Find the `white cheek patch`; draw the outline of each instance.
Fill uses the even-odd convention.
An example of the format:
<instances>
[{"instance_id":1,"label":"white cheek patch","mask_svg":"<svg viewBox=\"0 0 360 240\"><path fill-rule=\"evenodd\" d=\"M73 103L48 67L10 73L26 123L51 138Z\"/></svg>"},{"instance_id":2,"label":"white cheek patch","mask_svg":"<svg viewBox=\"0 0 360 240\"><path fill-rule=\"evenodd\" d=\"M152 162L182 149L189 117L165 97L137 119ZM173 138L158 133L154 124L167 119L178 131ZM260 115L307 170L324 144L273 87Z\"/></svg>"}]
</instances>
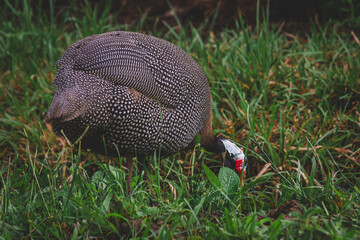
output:
<instances>
[{"instance_id":1,"label":"white cheek patch","mask_svg":"<svg viewBox=\"0 0 360 240\"><path fill-rule=\"evenodd\" d=\"M222 141L224 145L226 150L235 160L240 159L244 159L245 157L245 155L241 149L234 143L226 139L222 139L221 141Z\"/></svg>"}]
</instances>

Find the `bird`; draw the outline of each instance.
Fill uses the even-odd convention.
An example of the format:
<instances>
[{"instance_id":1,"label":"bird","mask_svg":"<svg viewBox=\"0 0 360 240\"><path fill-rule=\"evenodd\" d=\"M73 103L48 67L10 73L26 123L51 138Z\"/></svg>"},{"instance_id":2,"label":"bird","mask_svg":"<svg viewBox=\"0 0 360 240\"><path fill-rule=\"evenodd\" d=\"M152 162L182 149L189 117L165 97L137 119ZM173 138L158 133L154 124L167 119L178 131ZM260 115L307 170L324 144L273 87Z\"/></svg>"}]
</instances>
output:
<instances>
[{"instance_id":1,"label":"bird","mask_svg":"<svg viewBox=\"0 0 360 240\"><path fill-rule=\"evenodd\" d=\"M102 155L115 156L125 156L127 172L126 183L130 186L134 158L146 161L147 156L152 155L156 151L162 157L169 156L185 148L194 141L198 134L200 138L200 145L207 151L222 155L226 152L223 165L235 170L239 174L244 173L246 168L244 152L232 141L218 134L213 135L211 97L209 84L205 74L200 66L192 57L179 47L174 44L162 39L141 33L122 31L114 31L90 36L80 40L71 45L56 63L57 72L53 84L56 89L46 116L46 121L51 123L52 128L56 135L65 136L70 142L75 143L81 142L81 147Z\"/></svg>"}]
</instances>

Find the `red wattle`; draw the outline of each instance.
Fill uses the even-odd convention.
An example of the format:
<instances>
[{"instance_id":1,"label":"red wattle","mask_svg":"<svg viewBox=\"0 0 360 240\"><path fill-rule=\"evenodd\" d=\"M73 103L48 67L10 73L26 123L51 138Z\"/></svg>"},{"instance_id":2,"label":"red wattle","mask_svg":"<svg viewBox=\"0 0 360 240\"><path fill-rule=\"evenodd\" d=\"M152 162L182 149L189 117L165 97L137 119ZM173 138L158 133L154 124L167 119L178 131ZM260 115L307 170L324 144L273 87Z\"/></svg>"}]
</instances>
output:
<instances>
[{"instance_id":1,"label":"red wattle","mask_svg":"<svg viewBox=\"0 0 360 240\"><path fill-rule=\"evenodd\" d=\"M237 160L236 161L236 170L240 173L242 173L243 167L243 159L239 159Z\"/></svg>"}]
</instances>

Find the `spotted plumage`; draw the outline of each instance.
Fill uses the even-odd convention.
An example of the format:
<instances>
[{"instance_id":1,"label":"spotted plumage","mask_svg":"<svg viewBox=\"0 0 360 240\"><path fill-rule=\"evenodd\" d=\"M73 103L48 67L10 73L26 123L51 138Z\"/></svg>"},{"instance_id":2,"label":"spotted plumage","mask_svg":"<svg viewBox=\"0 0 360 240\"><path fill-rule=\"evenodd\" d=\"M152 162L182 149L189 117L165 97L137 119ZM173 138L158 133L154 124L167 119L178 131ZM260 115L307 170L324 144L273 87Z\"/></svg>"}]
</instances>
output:
<instances>
[{"instance_id":1,"label":"spotted plumage","mask_svg":"<svg viewBox=\"0 0 360 240\"><path fill-rule=\"evenodd\" d=\"M75 43L67 49L57 63L58 72L54 81L54 85L57 89L50 106L47 116L56 134L66 136L71 142L75 142L81 137L81 146L102 154L131 156L152 154L156 150L160 151L162 156L170 155L188 146L198 132L201 137L201 143L207 150L218 153L226 151L222 138L214 137L212 127L212 122L210 90L206 76L200 66L183 50L171 43L161 39L138 33L117 31L96 35L85 38Z\"/></svg>"},{"instance_id":2,"label":"spotted plumage","mask_svg":"<svg viewBox=\"0 0 360 240\"><path fill-rule=\"evenodd\" d=\"M88 126L88 130L82 140L83 147L92 149L96 152L104 153L104 146L103 141L105 141L107 153L111 155L117 154L117 149L124 154L131 153L148 154L160 148L163 155L168 155L176 152L186 147L194 138L198 132L204 128L210 116L210 93L206 76L198 64L186 53L175 45L163 40L143 34L126 32L111 32L85 38L72 45L64 54L57 63L59 71L53 83L57 89L48 113L48 118L52 120L53 130L60 135L62 129L66 137L73 142L79 138Z\"/></svg>"}]
</instances>

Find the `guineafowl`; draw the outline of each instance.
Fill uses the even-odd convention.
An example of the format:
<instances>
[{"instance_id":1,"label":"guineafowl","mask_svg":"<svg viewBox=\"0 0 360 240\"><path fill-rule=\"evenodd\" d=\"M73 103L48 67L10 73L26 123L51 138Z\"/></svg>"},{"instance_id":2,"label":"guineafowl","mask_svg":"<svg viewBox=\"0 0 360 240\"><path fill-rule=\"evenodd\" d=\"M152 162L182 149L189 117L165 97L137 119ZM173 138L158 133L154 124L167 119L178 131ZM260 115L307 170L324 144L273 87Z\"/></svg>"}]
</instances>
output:
<instances>
[{"instance_id":1,"label":"guineafowl","mask_svg":"<svg viewBox=\"0 0 360 240\"><path fill-rule=\"evenodd\" d=\"M169 156L188 146L199 133L202 145L208 152L221 153L227 153L223 164L241 173L244 168L244 153L233 142L222 137L213 135L211 100L210 91L207 79L201 67L184 51L170 42L144 34L121 31L116 31L87 37L70 46L56 64L58 72L54 80L54 85L57 89L54 95L46 117L57 135L65 135L72 143L81 138L81 148L90 149L96 153L116 156L119 154L127 157L127 167L129 172L126 179L128 186L131 179L133 158L143 159L148 155L158 151L161 157Z\"/></svg>"}]
</instances>

